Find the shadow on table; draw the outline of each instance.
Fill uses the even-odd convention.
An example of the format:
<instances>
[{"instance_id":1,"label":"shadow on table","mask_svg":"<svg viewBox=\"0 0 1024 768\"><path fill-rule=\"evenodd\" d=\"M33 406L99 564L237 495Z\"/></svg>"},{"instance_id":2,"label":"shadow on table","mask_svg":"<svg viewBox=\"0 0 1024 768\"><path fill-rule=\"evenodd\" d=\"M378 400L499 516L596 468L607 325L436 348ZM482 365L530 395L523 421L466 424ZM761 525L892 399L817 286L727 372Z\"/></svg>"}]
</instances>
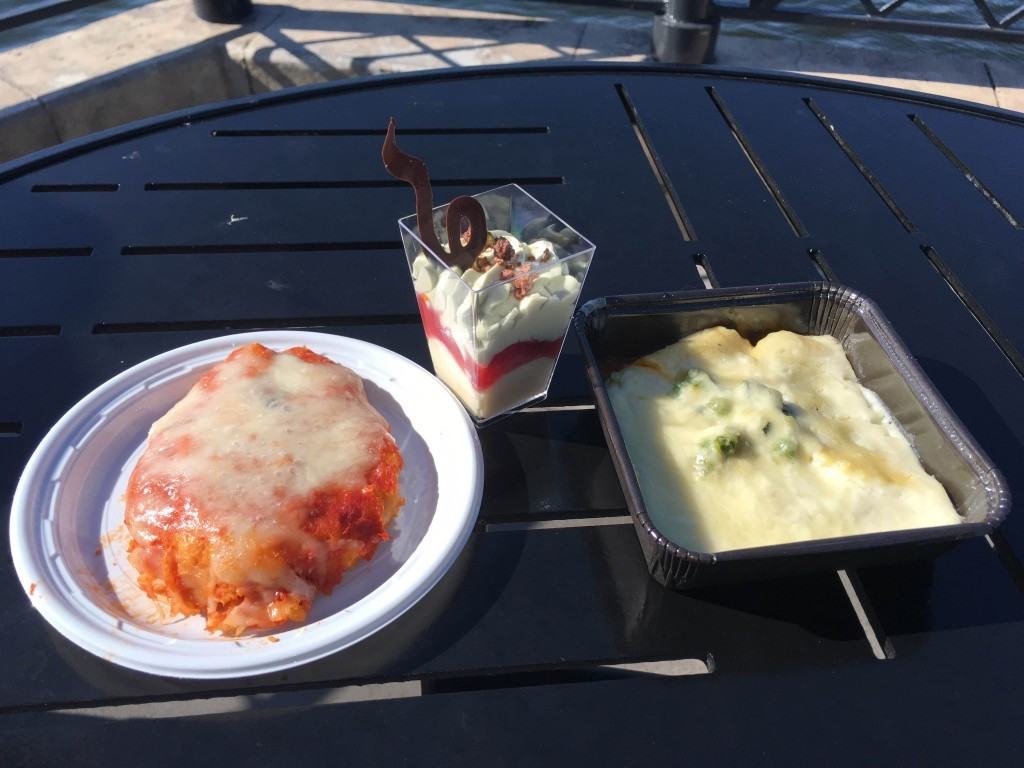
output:
<instances>
[{"instance_id":1,"label":"shadow on table","mask_svg":"<svg viewBox=\"0 0 1024 768\"><path fill-rule=\"evenodd\" d=\"M963 542L933 560L861 569L860 574L866 593L878 615L882 630L891 637L1024 621L1024 598L1018 585L1024 582L1019 557L1021 522L1012 512L997 536L1002 552L994 552L983 538ZM938 389L968 423L968 427L1004 475L1013 493L1020 499L1019 478L1024 477L1024 449L976 382L962 372L946 364L927 358L919 358L919 362Z\"/></svg>"}]
</instances>

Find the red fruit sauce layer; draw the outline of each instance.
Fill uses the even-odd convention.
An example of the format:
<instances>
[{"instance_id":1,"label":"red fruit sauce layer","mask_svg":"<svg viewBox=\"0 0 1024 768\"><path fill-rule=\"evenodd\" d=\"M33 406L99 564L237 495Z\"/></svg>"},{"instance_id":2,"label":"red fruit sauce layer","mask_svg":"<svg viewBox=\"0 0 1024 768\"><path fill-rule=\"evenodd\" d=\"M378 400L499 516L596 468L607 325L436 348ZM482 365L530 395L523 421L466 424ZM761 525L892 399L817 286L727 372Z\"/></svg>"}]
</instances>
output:
<instances>
[{"instance_id":1,"label":"red fruit sauce layer","mask_svg":"<svg viewBox=\"0 0 1024 768\"><path fill-rule=\"evenodd\" d=\"M440 313L431 306L426 296L421 294L418 297L422 319L427 336L441 342L466 374L477 391L485 391L506 374L518 367L533 360L546 357L553 358L557 357L562 343L562 338L542 341L517 341L493 356L490 363L482 365L470 358L465 357L449 331L441 322Z\"/></svg>"}]
</instances>

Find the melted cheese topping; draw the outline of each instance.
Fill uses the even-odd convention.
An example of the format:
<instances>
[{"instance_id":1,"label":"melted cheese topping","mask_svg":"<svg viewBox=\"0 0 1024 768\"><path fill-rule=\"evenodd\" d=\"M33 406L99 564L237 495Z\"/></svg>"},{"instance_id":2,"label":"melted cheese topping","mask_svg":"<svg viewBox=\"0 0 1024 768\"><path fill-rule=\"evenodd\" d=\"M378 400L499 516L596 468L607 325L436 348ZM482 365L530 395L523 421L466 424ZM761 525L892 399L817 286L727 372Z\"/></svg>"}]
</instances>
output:
<instances>
[{"instance_id":1,"label":"melted cheese topping","mask_svg":"<svg viewBox=\"0 0 1024 768\"><path fill-rule=\"evenodd\" d=\"M693 550L714 552L797 541L950 524L961 521L941 484L925 472L905 436L872 391L861 387L838 341L831 336L803 336L788 332L771 333L754 346L731 329L717 327L696 333L611 375L607 388L652 521L670 539Z\"/></svg>"},{"instance_id":2,"label":"melted cheese topping","mask_svg":"<svg viewBox=\"0 0 1024 768\"><path fill-rule=\"evenodd\" d=\"M135 561L153 594L171 590L163 582L177 578L185 609L199 607L208 595L208 620L215 611L236 610L226 623L234 629L270 625L303 615L318 587L327 592L340 577L339 550L345 550L345 567L360 556L369 556L385 533L373 475L390 450L401 464L384 418L367 402L361 379L349 370L301 347L277 354L256 343L239 349L210 371L150 429L147 448L131 477L127 495L126 520L136 545ZM302 605L286 616L271 603L290 594ZM199 554L185 553L197 539L205 543ZM330 534L324 534L327 511L333 515ZM397 487L397 467L386 485ZM229 599L216 595L228 585ZM173 569L162 561L174 557Z\"/></svg>"}]
</instances>

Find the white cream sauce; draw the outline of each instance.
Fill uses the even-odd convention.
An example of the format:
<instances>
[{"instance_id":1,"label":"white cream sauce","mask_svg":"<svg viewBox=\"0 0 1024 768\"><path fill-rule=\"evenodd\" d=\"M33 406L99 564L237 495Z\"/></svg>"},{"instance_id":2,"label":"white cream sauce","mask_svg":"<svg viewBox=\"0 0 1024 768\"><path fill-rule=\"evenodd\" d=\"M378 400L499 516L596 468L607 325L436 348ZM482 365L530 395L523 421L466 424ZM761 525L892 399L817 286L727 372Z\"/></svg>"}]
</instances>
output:
<instances>
[{"instance_id":1,"label":"white cream sauce","mask_svg":"<svg viewBox=\"0 0 1024 768\"><path fill-rule=\"evenodd\" d=\"M675 543L700 551L716 552L788 542L951 524L961 521L941 484L925 472L907 439L873 393L861 386L835 337L771 333L754 346L733 330L717 327L695 333L611 375L608 384L609 395L639 481L647 510L656 526Z\"/></svg>"}]
</instances>

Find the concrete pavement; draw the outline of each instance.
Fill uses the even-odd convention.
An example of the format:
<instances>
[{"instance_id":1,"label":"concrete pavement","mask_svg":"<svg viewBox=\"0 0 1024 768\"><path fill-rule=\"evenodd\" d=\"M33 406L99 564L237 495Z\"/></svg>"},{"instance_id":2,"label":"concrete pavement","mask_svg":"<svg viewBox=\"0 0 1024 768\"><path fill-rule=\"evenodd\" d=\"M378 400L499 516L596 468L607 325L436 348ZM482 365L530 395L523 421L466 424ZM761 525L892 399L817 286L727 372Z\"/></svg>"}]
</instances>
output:
<instances>
[{"instance_id":1,"label":"concrete pavement","mask_svg":"<svg viewBox=\"0 0 1024 768\"><path fill-rule=\"evenodd\" d=\"M644 61L650 58L650 12L504 0L291 0L288 5L260 4L244 25L214 25L195 18L190 0L113 0L88 9L0 34L0 161L82 135L171 110L299 85L374 74L507 63L575 61ZM875 50L854 50L729 34L726 26L718 44L715 64L744 68L769 68L863 81L939 94L1024 112L1024 60L1019 68L1002 57L990 61L964 58L915 56Z\"/></svg>"}]
</instances>

